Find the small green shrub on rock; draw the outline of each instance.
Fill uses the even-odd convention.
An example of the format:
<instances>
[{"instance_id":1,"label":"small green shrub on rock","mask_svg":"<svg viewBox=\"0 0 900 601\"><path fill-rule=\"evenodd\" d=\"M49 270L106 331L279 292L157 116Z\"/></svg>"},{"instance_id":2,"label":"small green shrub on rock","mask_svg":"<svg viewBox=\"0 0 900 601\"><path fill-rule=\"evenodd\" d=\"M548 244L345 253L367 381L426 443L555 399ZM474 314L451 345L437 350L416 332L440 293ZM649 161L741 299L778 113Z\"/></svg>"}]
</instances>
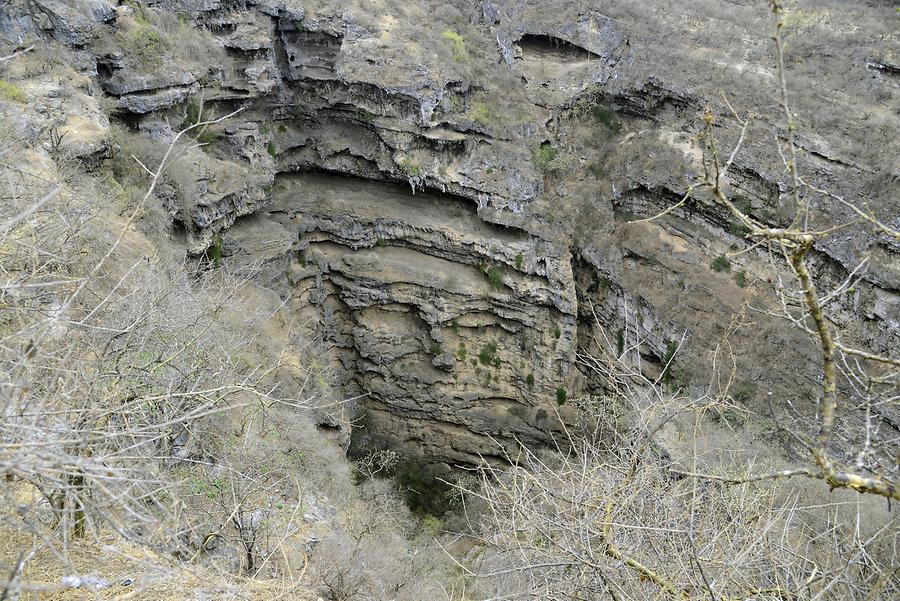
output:
<instances>
[{"instance_id":1,"label":"small green shrub on rock","mask_svg":"<svg viewBox=\"0 0 900 601\"><path fill-rule=\"evenodd\" d=\"M21 103L27 102L27 98L23 89L14 84L0 79L0 98L10 101Z\"/></svg>"},{"instance_id":2,"label":"small green shrub on rock","mask_svg":"<svg viewBox=\"0 0 900 601\"><path fill-rule=\"evenodd\" d=\"M488 366L494 363L497 358L496 353L498 348L496 343L492 342L485 345L479 352L478 358L480 363L483 365Z\"/></svg>"},{"instance_id":3,"label":"small green shrub on rock","mask_svg":"<svg viewBox=\"0 0 900 601\"><path fill-rule=\"evenodd\" d=\"M442 38L446 41L450 43L454 60L458 62L468 62L470 58L466 47L464 38L458 32L448 29L442 32Z\"/></svg>"},{"instance_id":4,"label":"small green shrub on rock","mask_svg":"<svg viewBox=\"0 0 900 601\"><path fill-rule=\"evenodd\" d=\"M567 399L567 393L566 389L562 387L558 387L556 390L556 400L557 404L561 406L565 404Z\"/></svg>"},{"instance_id":5,"label":"small green shrub on rock","mask_svg":"<svg viewBox=\"0 0 900 601\"><path fill-rule=\"evenodd\" d=\"M571 165L569 157L561 153L560 149L548 144L544 144L532 148L532 159L535 165L540 172L545 175L556 174L569 169Z\"/></svg>"},{"instance_id":6,"label":"small green shrub on rock","mask_svg":"<svg viewBox=\"0 0 900 601\"><path fill-rule=\"evenodd\" d=\"M678 344L674 341L667 342L666 351L662 359L663 372L659 378L665 383L669 383L672 378L674 357L678 350Z\"/></svg>"},{"instance_id":7,"label":"small green shrub on rock","mask_svg":"<svg viewBox=\"0 0 900 601\"><path fill-rule=\"evenodd\" d=\"M220 133L208 130L201 132L196 139L198 143L205 144L211 144L219 141L222 137Z\"/></svg>"},{"instance_id":8,"label":"small green shrub on rock","mask_svg":"<svg viewBox=\"0 0 900 601\"><path fill-rule=\"evenodd\" d=\"M745 403L752 399L756 392L757 386L753 381L747 380L739 380L734 384L733 384L729 391L733 399L741 403Z\"/></svg>"},{"instance_id":9,"label":"small green shrub on rock","mask_svg":"<svg viewBox=\"0 0 900 601\"><path fill-rule=\"evenodd\" d=\"M132 27L121 36L121 45L127 56L142 65L151 65L159 62L163 59L170 47L168 40L149 22L139 16Z\"/></svg>"},{"instance_id":10,"label":"small green shrub on rock","mask_svg":"<svg viewBox=\"0 0 900 601\"><path fill-rule=\"evenodd\" d=\"M413 458L405 458L397 463L395 470L395 476L400 489L404 492L408 507L417 515L424 518L430 516L436 519L442 517L453 506L454 492L452 485L447 483L448 475L434 466L423 461ZM431 523L436 526L436 521Z\"/></svg>"},{"instance_id":11,"label":"small green shrub on rock","mask_svg":"<svg viewBox=\"0 0 900 601\"><path fill-rule=\"evenodd\" d=\"M488 104L484 102L477 101L472 103L470 111L470 116L474 122L484 125L488 125L491 121L492 112Z\"/></svg>"},{"instance_id":12,"label":"small green shrub on rock","mask_svg":"<svg viewBox=\"0 0 900 601\"><path fill-rule=\"evenodd\" d=\"M198 100L194 98L190 99L185 108L185 117L179 127L180 130L185 129L200 122L201 118L201 106Z\"/></svg>"},{"instance_id":13,"label":"small green shrub on rock","mask_svg":"<svg viewBox=\"0 0 900 601\"><path fill-rule=\"evenodd\" d=\"M714 259L710 265L711 269L717 272L730 271L731 264L729 260L724 255L720 255Z\"/></svg>"},{"instance_id":14,"label":"small green shrub on rock","mask_svg":"<svg viewBox=\"0 0 900 601\"><path fill-rule=\"evenodd\" d=\"M737 237L744 238L751 231L747 226L739 222L735 221L730 223L728 229L729 233Z\"/></svg>"},{"instance_id":15,"label":"small green shrub on rock","mask_svg":"<svg viewBox=\"0 0 900 601\"><path fill-rule=\"evenodd\" d=\"M413 178L421 176L423 174L423 170L422 166L407 158L400 159L399 166L400 170L406 175Z\"/></svg>"},{"instance_id":16,"label":"small green shrub on rock","mask_svg":"<svg viewBox=\"0 0 900 601\"><path fill-rule=\"evenodd\" d=\"M495 266L482 266L482 271L487 278L492 288L498 289L502 287L503 283L503 272L502 268Z\"/></svg>"},{"instance_id":17,"label":"small green shrub on rock","mask_svg":"<svg viewBox=\"0 0 900 601\"><path fill-rule=\"evenodd\" d=\"M532 151L532 157L536 167L543 172L547 171L550 165L559 155L559 149L549 145L536 146Z\"/></svg>"},{"instance_id":18,"label":"small green shrub on rock","mask_svg":"<svg viewBox=\"0 0 900 601\"><path fill-rule=\"evenodd\" d=\"M211 246L206 250L207 257L217 269L220 267L223 253L223 242L221 234L217 233L213 235Z\"/></svg>"}]
</instances>

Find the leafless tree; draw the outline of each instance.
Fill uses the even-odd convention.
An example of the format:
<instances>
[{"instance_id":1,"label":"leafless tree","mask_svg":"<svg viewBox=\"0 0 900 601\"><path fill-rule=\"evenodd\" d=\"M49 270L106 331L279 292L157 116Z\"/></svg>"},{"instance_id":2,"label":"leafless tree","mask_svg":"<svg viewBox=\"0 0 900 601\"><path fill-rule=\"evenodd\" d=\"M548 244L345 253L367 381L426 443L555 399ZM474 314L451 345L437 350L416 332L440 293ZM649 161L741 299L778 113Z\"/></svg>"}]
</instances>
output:
<instances>
[{"instance_id":1,"label":"leafless tree","mask_svg":"<svg viewBox=\"0 0 900 601\"><path fill-rule=\"evenodd\" d=\"M642 221L656 220L694 200L709 199L743 227L751 251L763 251L775 271L793 277L777 279L781 312L769 312L812 337L820 350L821 382L815 418L788 419L788 407L775 414L779 428L809 452L810 465L755 469L744 462L704 461L698 442L707 438L705 416L743 409L729 395L736 369L722 346L714 354L712 372L725 378L690 398L663 391L659 381L650 381L626 359L641 341L612 344L597 325L594 344L579 354L579 364L605 394L580 400L584 424L567 432L568 438L557 453L540 453L523 447L520 455L506 458L513 467L506 471L483 465L481 487L467 487L471 531L481 544L479 554L459 563L473 578L489 581L489 598L592 599L894 599L900 592L897 549L900 521L877 499L900 500L895 461L896 440L879 436L877 415L897 403L900 359L859 349L849 344L828 307L859 280L866 260L833 289L823 291L809 259L815 246L845 228L865 226L871 236L900 242L900 233L868 207L819 187L802 174L802 153L795 141L797 122L791 108L782 38L783 6L770 1L777 24L774 38L784 134L775 138L796 213L785 227L772 227L758 221L729 196L728 175L740 153L753 116L742 117L725 101L740 126L739 140L725 153L714 133L715 113L707 110L700 139L705 149L703 171L678 204ZM835 428L840 419L856 429L861 446L849 462L837 460ZM815 200L835 203L851 215L846 221L819 227L811 217ZM672 428L681 429L694 446L674 455L655 441ZM826 483L833 496L811 503L818 480Z\"/></svg>"},{"instance_id":2,"label":"leafless tree","mask_svg":"<svg viewBox=\"0 0 900 601\"><path fill-rule=\"evenodd\" d=\"M229 326L225 318L236 297L252 281L252 268L233 272L189 262L174 266L160 265L153 248L134 248L148 240L135 229L153 201L154 192L169 165L198 143L189 135L234 116L237 111L218 118L200 118L173 135L158 165L152 168L134 158L147 175L147 189L125 219L108 221L103 198L83 198L84 189L28 171L9 159L0 166L3 214L0 220L0 465L4 527L31 534L33 550L2 569L10 570L4 594L22 587L18 576L36 548L63 552L72 540L109 531L160 549L169 549L185 527L183 506L188 489L177 469L183 463L213 466L226 461L226 453L203 447L216 420L281 406L299 409L311 405L302 390L284 394L274 375L281 367L277 361L262 367L244 359L259 331ZM245 548L246 572L255 575L269 560L261 544L263 519L247 502L275 485L237 462L232 466L230 518ZM0 152L0 159L14 157L16 141Z\"/></svg>"},{"instance_id":3,"label":"leafless tree","mask_svg":"<svg viewBox=\"0 0 900 601\"><path fill-rule=\"evenodd\" d=\"M523 448L518 456L506 458L514 466L507 471L484 464L479 487L466 486L469 529L478 542L479 554L459 564L476 581L486 581L488 599L768 599L888 599L900 591L896 571L897 517L884 517L865 496L812 502L816 494L808 488L789 487L775 478L731 483L680 476L671 466L676 462L692 465L716 463L705 456L696 443L704 438L705 416L722 409L728 395L703 394L691 397L668 392L643 375L620 356L598 326L593 351L579 354L579 363L607 392L578 399L584 421L571 429L559 452L540 452ZM673 453L656 442L662 433L680 430L694 445ZM741 469L740 462L723 466L732 471Z\"/></svg>"},{"instance_id":4,"label":"leafless tree","mask_svg":"<svg viewBox=\"0 0 900 601\"><path fill-rule=\"evenodd\" d=\"M727 192L727 174L740 152L753 115L742 117L728 104L742 131L738 140L725 159L714 134L714 115L708 110L701 138L705 145L704 173L697 185L689 189L685 199L705 191L745 229L752 248L764 248L773 264L784 262L794 277L794 285L780 283L778 291L782 309L780 313L749 307L780 318L817 341L821 359L821 386L816 423L813 431L804 431L792 424L788 429L792 437L808 450L813 462L811 466L727 479L732 482L800 476L822 480L832 488L848 488L900 501L897 458L889 450L897 442L880 440L875 425L883 409L896 406L900 387L900 357L877 354L856 348L844 342L839 322L830 316L829 305L854 286L864 270L867 257L834 289L823 291L811 269L809 256L814 247L832 235L853 226L867 226L873 238L881 236L896 243L900 240L900 231L882 221L867 204L854 202L816 185L802 174L801 152L795 141L797 122L791 107L781 31L784 11L781 3L772 1L770 5L776 17L775 43L779 89L785 127L784 139L775 138L787 179L786 188L797 210L787 227L769 227L752 217L730 198ZM841 463L833 453L835 426L841 412L863 414L861 444L852 464ZM817 227L813 225L812 206L819 198L848 210L850 216L846 221Z\"/></svg>"}]
</instances>

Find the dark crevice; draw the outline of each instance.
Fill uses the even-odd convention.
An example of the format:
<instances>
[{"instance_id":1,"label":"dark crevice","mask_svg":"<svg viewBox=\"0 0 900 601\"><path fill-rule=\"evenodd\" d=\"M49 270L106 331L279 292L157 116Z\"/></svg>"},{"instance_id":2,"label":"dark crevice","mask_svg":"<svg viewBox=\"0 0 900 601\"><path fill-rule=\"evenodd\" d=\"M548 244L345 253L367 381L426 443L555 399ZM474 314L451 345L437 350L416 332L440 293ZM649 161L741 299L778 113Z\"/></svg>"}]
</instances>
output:
<instances>
[{"instance_id":1,"label":"dark crevice","mask_svg":"<svg viewBox=\"0 0 900 601\"><path fill-rule=\"evenodd\" d=\"M531 57L548 59L557 62L581 62L599 59L600 56L582 47L557 37L543 34L525 34L517 42L526 58Z\"/></svg>"}]
</instances>

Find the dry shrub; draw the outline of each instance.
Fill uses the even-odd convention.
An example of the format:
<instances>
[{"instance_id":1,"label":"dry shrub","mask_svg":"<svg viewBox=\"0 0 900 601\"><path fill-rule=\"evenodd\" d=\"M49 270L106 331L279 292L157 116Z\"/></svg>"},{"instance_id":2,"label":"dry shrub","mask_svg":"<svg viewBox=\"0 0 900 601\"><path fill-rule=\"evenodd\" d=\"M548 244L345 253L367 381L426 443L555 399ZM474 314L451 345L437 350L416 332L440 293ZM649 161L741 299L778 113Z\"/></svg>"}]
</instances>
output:
<instances>
[{"instance_id":1,"label":"dry shrub","mask_svg":"<svg viewBox=\"0 0 900 601\"><path fill-rule=\"evenodd\" d=\"M478 543L467 564L468 573L487 579L486 597L494 599L651 599L894 599L900 590L897 573L898 520L871 497L845 491L823 499L821 491L802 479L800 486L772 478L733 486L721 481L681 476L673 465L705 468L725 475L745 472L748 449L732 457L732 463L701 451L717 435L716 426L703 420L724 399L702 395L694 400L665 393L611 352L581 357L580 362L609 392L605 398L579 400L585 416L582 428L570 432L564 452L540 453L524 449L507 472L485 467L480 488L468 487L470 525Z\"/></svg>"},{"instance_id":2,"label":"dry shrub","mask_svg":"<svg viewBox=\"0 0 900 601\"><path fill-rule=\"evenodd\" d=\"M371 482L356 492L343 451L315 428L307 412L327 390L324 375L307 368L307 356L317 352L294 333L292 317L281 312L279 295L253 285L253 265L234 271L205 262L178 260L179 248L168 239L167 220L156 196L133 194L123 209L116 187L84 173L75 162L39 175L12 162L17 153L1 151L0 182L4 201L0 224L0 425L0 530L18 543L2 548L0 567L7 580L0 590L16 595L84 593L85 589L68 590L64 577L98 577L110 586L103 593L156 595L162 588L187 595L188 583L222 599L255 593L263 597L305 598L311 577L342 590L353 588L340 571L360 580L359 598L419 598L435 596L442 556L427 538L409 542L415 523L386 482ZM166 148L146 147L119 132L123 147L154 167ZM141 172L130 167L123 152L106 166L136 190L140 188ZM124 578L137 578L131 589L116 583Z\"/></svg>"},{"instance_id":3,"label":"dry shrub","mask_svg":"<svg viewBox=\"0 0 900 601\"><path fill-rule=\"evenodd\" d=\"M143 72L155 72L165 67L169 68L174 64L200 75L221 65L225 55L224 48L210 32L196 25L187 17L183 17L174 12L143 7L136 7L134 14L119 19L120 29L117 35L117 43L124 52L125 58L136 71Z\"/></svg>"},{"instance_id":4,"label":"dry shrub","mask_svg":"<svg viewBox=\"0 0 900 601\"><path fill-rule=\"evenodd\" d=\"M0 441L0 526L29 542L16 554L4 557L5 593L60 588L60 582L36 584L28 579L43 557L73 572L72 555L95 539L113 540L193 562L206 554L208 524L217 537L240 546L244 562L234 562L232 573L287 577L283 559L288 539L300 533L297 503L292 511L281 511L293 488L285 478L296 466L271 456L228 445L232 424L252 421L247 437L261 434L257 423L285 408L295 417L279 416L286 429L315 399L302 389L309 376L296 358L255 353L271 342L256 342L276 316L272 305L245 303L254 269L231 272L191 261L175 263L149 207L157 201L149 193L126 207L127 219L115 214L115 192L77 170L37 170L34 164L21 165L15 152L1 152L0 183L4 209L0 219ZM204 523L199 517L196 482L222 481L218 513Z\"/></svg>"},{"instance_id":5,"label":"dry shrub","mask_svg":"<svg viewBox=\"0 0 900 601\"><path fill-rule=\"evenodd\" d=\"M376 601L393 598L398 601L413 601L444 598L444 584L453 580L449 562L428 532L417 532L419 526L391 481L382 479L370 479L360 485L358 498L343 508L340 515L342 527L316 547L314 551L316 577L322 582L324 592L335 601Z\"/></svg>"}]
</instances>

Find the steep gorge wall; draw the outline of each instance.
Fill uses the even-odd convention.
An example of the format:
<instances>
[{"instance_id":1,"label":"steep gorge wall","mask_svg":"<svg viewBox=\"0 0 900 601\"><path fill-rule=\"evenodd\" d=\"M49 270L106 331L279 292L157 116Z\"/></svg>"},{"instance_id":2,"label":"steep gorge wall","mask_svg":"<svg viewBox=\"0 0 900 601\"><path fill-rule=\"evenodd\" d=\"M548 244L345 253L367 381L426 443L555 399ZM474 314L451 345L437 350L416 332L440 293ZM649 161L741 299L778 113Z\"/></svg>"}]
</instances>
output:
<instances>
[{"instance_id":1,"label":"steep gorge wall","mask_svg":"<svg viewBox=\"0 0 900 601\"><path fill-rule=\"evenodd\" d=\"M366 13L362 5L270 0L238 2L164 0L145 4L183 15L184 22L207 31L209 54L178 56L150 65L136 65L117 43L123 27L143 27L131 7L112 7L101 0L17 2L0 20L4 37L48 35L71 49L84 87L57 119L67 151L90 162L111 151L106 142L109 125L98 98L133 132L165 140L198 102L217 116L243 108L234 118L212 126L204 146L187 148L161 184L157 199L184 232L186 251L200 254L220 239L227 262L262 264L261 276L290 303L334 375L343 413L335 423L356 420L355 435L361 445L396 445L434 461L467 465L485 457L500 461L500 445L550 443L558 410L570 419L570 405L557 403L586 391L587 382L574 363L577 347L588 343L595 315L609 334L643 342L638 360L655 377L672 341L685 337L684 358L678 361L685 382L708 378L706 353L723 339L745 300L774 309L773 271L760 251L739 254L726 274L709 270L713 258L749 246L723 215L703 199L654 223L629 223L676 203L698 170L700 151L694 139L698 116L715 91L680 81L677 73L647 74L656 52L632 25L576 5L551 16L538 2L483 2L475 14L465 1L454 7L472 33L459 48L443 20L423 25L433 6L416 2L395 13ZM835 311L859 344L884 352L900 343L900 258L891 243L877 239L872 247L850 231L817 250L819 271L840 282L866 251L875 257L854 295L839 301ZM814 345L773 317L756 315L753 335L731 336L749 397L772 395L807 403L818 374ZM846 196L876 199L886 220L898 218L895 169L810 137L808 166L817 181L834 182ZM775 225L790 215L770 139L750 139L728 182L756 217ZM737 132L722 108L722 140L733 140ZM822 223L843 219L842 209L822 206ZM897 83L887 74L881 84L894 95ZM541 143L555 164L541 164ZM887 410L883 417L896 428L900 421ZM697 58L673 42L685 61ZM739 269L751 286L735 281ZM896 128L896 114L883 125Z\"/></svg>"},{"instance_id":2,"label":"steep gorge wall","mask_svg":"<svg viewBox=\"0 0 900 601\"><path fill-rule=\"evenodd\" d=\"M298 221L300 260L292 264L289 274L298 311L307 306L321 339L333 347L336 374L343 374L345 395L359 398L370 437L399 438L402 444L421 449L426 456L461 463L475 463L478 455L496 455L500 450L480 433L505 438L515 435L526 443L546 442L554 422L547 406L555 382L565 382L570 368L575 306L568 256L556 245L512 228L493 225L478 218L470 200L423 189L413 196L408 185L310 173L278 179L270 212L290 230L292 221Z\"/></svg>"}]
</instances>

